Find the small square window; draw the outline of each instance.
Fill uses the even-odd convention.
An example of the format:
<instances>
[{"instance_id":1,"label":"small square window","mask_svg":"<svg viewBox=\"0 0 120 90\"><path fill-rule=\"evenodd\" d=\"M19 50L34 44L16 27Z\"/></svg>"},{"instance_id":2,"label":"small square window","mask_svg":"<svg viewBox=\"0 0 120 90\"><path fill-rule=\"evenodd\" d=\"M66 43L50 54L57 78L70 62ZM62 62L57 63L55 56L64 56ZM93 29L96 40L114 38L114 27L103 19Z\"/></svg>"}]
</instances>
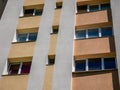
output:
<instances>
[{"instance_id":1,"label":"small square window","mask_svg":"<svg viewBox=\"0 0 120 90\"><path fill-rule=\"evenodd\" d=\"M99 37L99 34L98 29L89 29L88 32L88 37L91 38Z\"/></svg>"},{"instance_id":2,"label":"small square window","mask_svg":"<svg viewBox=\"0 0 120 90\"><path fill-rule=\"evenodd\" d=\"M104 27L106 28L101 28L101 32L103 37L106 36L112 36L113 35L112 28L113 27Z\"/></svg>"},{"instance_id":3,"label":"small square window","mask_svg":"<svg viewBox=\"0 0 120 90\"><path fill-rule=\"evenodd\" d=\"M97 59L89 59L88 62L88 66L89 70L101 70L102 69L101 64L101 59L99 58L95 58Z\"/></svg>"},{"instance_id":4,"label":"small square window","mask_svg":"<svg viewBox=\"0 0 120 90\"><path fill-rule=\"evenodd\" d=\"M49 59L48 62L49 65L53 65L55 63L55 59Z\"/></svg>"},{"instance_id":5,"label":"small square window","mask_svg":"<svg viewBox=\"0 0 120 90\"><path fill-rule=\"evenodd\" d=\"M31 66L31 62L23 62L22 69L21 70L21 74L28 74L30 71Z\"/></svg>"},{"instance_id":6,"label":"small square window","mask_svg":"<svg viewBox=\"0 0 120 90\"><path fill-rule=\"evenodd\" d=\"M98 11L99 9L99 5L92 5L88 8L90 8L90 12Z\"/></svg>"},{"instance_id":7,"label":"small square window","mask_svg":"<svg viewBox=\"0 0 120 90\"><path fill-rule=\"evenodd\" d=\"M75 64L75 71L85 71L86 69L86 61L84 60L80 61L76 61Z\"/></svg>"},{"instance_id":8,"label":"small square window","mask_svg":"<svg viewBox=\"0 0 120 90\"><path fill-rule=\"evenodd\" d=\"M109 10L110 8L110 4L109 3L107 4L101 4L101 10Z\"/></svg>"},{"instance_id":9,"label":"small square window","mask_svg":"<svg viewBox=\"0 0 120 90\"><path fill-rule=\"evenodd\" d=\"M83 5L81 6L77 6L77 12L79 13L83 13L87 12L87 5Z\"/></svg>"},{"instance_id":10,"label":"small square window","mask_svg":"<svg viewBox=\"0 0 120 90\"><path fill-rule=\"evenodd\" d=\"M19 69L20 65L20 63L16 63L12 64L9 64L9 69L8 73L9 75L13 75L18 74Z\"/></svg>"},{"instance_id":11,"label":"small square window","mask_svg":"<svg viewBox=\"0 0 120 90\"><path fill-rule=\"evenodd\" d=\"M36 41L37 37L37 33L29 33L29 41Z\"/></svg>"},{"instance_id":12,"label":"small square window","mask_svg":"<svg viewBox=\"0 0 120 90\"><path fill-rule=\"evenodd\" d=\"M40 10L35 10L35 16L39 16L42 15L43 11L43 9L38 9Z\"/></svg>"},{"instance_id":13,"label":"small square window","mask_svg":"<svg viewBox=\"0 0 120 90\"><path fill-rule=\"evenodd\" d=\"M115 69L116 67L115 58L105 58L104 61L104 68L107 69Z\"/></svg>"},{"instance_id":14,"label":"small square window","mask_svg":"<svg viewBox=\"0 0 120 90\"><path fill-rule=\"evenodd\" d=\"M17 41L20 42L25 42L27 38L27 34L18 34L17 37Z\"/></svg>"},{"instance_id":15,"label":"small square window","mask_svg":"<svg viewBox=\"0 0 120 90\"><path fill-rule=\"evenodd\" d=\"M85 39L86 37L86 30L79 30L81 31L76 31L75 36L76 34L76 39Z\"/></svg>"}]
</instances>

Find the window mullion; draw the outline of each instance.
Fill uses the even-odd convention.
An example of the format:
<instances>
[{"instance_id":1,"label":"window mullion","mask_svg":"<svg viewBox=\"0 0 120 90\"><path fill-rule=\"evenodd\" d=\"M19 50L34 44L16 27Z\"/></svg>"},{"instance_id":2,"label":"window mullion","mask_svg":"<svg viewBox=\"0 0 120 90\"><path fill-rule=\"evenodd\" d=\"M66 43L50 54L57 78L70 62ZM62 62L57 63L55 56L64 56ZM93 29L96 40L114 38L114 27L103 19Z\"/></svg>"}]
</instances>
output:
<instances>
[{"instance_id":1,"label":"window mullion","mask_svg":"<svg viewBox=\"0 0 120 90\"><path fill-rule=\"evenodd\" d=\"M88 38L88 28L86 31L86 38Z\"/></svg>"},{"instance_id":2,"label":"window mullion","mask_svg":"<svg viewBox=\"0 0 120 90\"><path fill-rule=\"evenodd\" d=\"M87 5L87 12L90 12L90 5Z\"/></svg>"},{"instance_id":3,"label":"window mullion","mask_svg":"<svg viewBox=\"0 0 120 90\"><path fill-rule=\"evenodd\" d=\"M102 33L101 28L98 28L99 32L99 37L102 37Z\"/></svg>"},{"instance_id":4,"label":"window mullion","mask_svg":"<svg viewBox=\"0 0 120 90\"><path fill-rule=\"evenodd\" d=\"M89 70L88 65L88 59L86 59L86 71L88 71Z\"/></svg>"},{"instance_id":5,"label":"window mullion","mask_svg":"<svg viewBox=\"0 0 120 90\"><path fill-rule=\"evenodd\" d=\"M104 58L101 58L102 70L106 69L104 67Z\"/></svg>"},{"instance_id":6,"label":"window mullion","mask_svg":"<svg viewBox=\"0 0 120 90\"><path fill-rule=\"evenodd\" d=\"M22 74L21 73L23 62L21 62L19 67L18 74Z\"/></svg>"},{"instance_id":7,"label":"window mullion","mask_svg":"<svg viewBox=\"0 0 120 90\"><path fill-rule=\"evenodd\" d=\"M101 9L101 4L98 5L99 9L100 11Z\"/></svg>"},{"instance_id":8,"label":"window mullion","mask_svg":"<svg viewBox=\"0 0 120 90\"><path fill-rule=\"evenodd\" d=\"M27 36L26 41L29 41L29 33L27 33Z\"/></svg>"}]
</instances>

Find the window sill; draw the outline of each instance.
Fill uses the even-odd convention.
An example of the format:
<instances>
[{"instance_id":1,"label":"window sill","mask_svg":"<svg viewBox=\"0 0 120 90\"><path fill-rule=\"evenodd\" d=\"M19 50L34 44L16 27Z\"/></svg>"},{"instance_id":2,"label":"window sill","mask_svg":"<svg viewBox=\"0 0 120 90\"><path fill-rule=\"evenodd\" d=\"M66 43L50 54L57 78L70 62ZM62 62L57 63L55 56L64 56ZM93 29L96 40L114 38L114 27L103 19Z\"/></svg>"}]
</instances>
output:
<instances>
[{"instance_id":1,"label":"window sill","mask_svg":"<svg viewBox=\"0 0 120 90\"><path fill-rule=\"evenodd\" d=\"M4 76L18 76L25 75L29 75L29 73L25 74L11 74L1 75Z\"/></svg>"},{"instance_id":2,"label":"window sill","mask_svg":"<svg viewBox=\"0 0 120 90\"><path fill-rule=\"evenodd\" d=\"M12 42L12 44L21 43L27 43L32 42L36 42L36 39L35 41L31 41L19 42Z\"/></svg>"}]
</instances>

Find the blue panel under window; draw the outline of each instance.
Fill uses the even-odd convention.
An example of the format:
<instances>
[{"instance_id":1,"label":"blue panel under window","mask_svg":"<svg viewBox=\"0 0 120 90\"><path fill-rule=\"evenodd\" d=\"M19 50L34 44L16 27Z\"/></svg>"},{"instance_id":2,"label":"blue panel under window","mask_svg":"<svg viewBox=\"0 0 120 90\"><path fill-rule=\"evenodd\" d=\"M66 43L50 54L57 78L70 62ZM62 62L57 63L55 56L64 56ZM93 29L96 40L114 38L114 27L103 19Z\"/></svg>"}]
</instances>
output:
<instances>
[{"instance_id":1,"label":"blue panel under window","mask_svg":"<svg viewBox=\"0 0 120 90\"><path fill-rule=\"evenodd\" d=\"M113 34L112 27L104 27L106 28L101 28L102 35L103 37L106 36L112 36Z\"/></svg>"},{"instance_id":2,"label":"blue panel under window","mask_svg":"<svg viewBox=\"0 0 120 90\"><path fill-rule=\"evenodd\" d=\"M105 58L104 61L104 65L105 69L115 69L116 67L115 58Z\"/></svg>"},{"instance_id":3,"label":"blue panel under window","mask_svg":"<svg viewBox=\"0 0 120 90\"><path fill-rule=\"evenodd\" d=\"M106 10L110 9L110 4L101 4L101 10Z\"/></svg>"},{"instance_id":4,"label":"blue panel under window","mask_svg":"<svg viewBox=\"0 0 120 90\"><path fill-rule=\"evenodd\" d=\"M28 37L29 41L35 41L37 38L37 33L29 33L29 39Z\"/></svg>"},{"instance_id":5,"label":"blue panel under window","mask_svg":"<svg viewBox=\"0 0 120 90\"><path fill-rule=\"evenodd\" d=\"M27 38L27 34L18 34L17 39L18 42L25 42Z\"/></svg>"},{"instance_id":6,"label":"blue panel under window","mask_svg":"<svg viewBox=\"0 0 120 90\"><path fill-rule=\"evenodd\" d=\"M82 39L86 38L86 30L82 30L80 31L76 31L76 38L78 39Z\"/></svg>"},{"instance_id":7,"label":"blue panel under window","mask_svg":"<svg viewBox=\"0 0 120 90\"><path fill-rule=\"evenodd\" d=\"M86 62L84 61L76 61L75 64L75 71L85 71L86 69Z\"/></svg>"},{"instance_id":8,"label":"blue panel under window","mask_svg":"<svg viewBox=\"0 0 120 90\"><path fill-rule=\"evenodd\" d=\"M90 6L90 12L98 11L99 9L99 5L94 5Z\"/></svg>"},{"instance_id":9,"label":"blue panel under window","mask_svg":"<svg viewBox=\"0 0 120 90\"><path fill-rule=\"evenodd\" d=\"M98 29L89 29L88 32L88 37L91 38L99 37L99 34Z\"/></svg>"},{"instance_id":10,"label":"blue panel under window","mask_svg":"<svg viewBox=\"0 0 120 90\"><path fill-rule=\"evenodd\" d=\"M88 64L89 71L90 70L101 70L102 69L101 66L101 59L99 58L97 59L89 59Z\"/></svg>"}]
</instances>

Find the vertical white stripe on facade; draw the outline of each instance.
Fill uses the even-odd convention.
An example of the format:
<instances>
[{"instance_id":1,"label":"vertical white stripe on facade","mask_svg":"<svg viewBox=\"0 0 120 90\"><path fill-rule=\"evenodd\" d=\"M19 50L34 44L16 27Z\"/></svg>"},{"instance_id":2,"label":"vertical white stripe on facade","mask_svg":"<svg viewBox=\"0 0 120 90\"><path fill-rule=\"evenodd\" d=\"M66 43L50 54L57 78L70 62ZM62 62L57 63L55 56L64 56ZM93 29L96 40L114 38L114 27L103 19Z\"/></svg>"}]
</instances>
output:
<instances>
[{"instance_id":1,"label":"vertical white stripe on facade","mask_svg":"<svg viewBox=\"0 0 120 90\"><path fill-rule=\"evenodd\" d=\"M111 5L112 13L113 25L113 29L115 40L116 51L117 61L117 67L118 65L117 69L118 67L119 79L119 84L120 82L120 12L119 7L120 9L120 0L111 0Z\"/></svg>"},{"instance_id":2,"label":"vertical white stripe on facade","mask_svg":"<svg viewBox=\"0 0 120 90\"><path fill-rule=\"evenodd\" d=\"M16 30L17 24L19 17L20 12L23 6L23 4L24 0L8 0L8 1L7 3L1 19L0 22L0 78L4 69L5 64L8 56L11 45L12 39L13 41L14 34Z\"/></svg>"},{"instance_id":3,"label":"vertical white stripe on facade","mask_svg":"<svg viewBox=\"0 0 120 90\"><path fill-rule=\"evenodd\" d=\"M73 52L73 42L74 36L75 24L74 20L75 22L75 2L76 4L75 0L63 0L63 7L62 7L60 23L59 28L58 39L56 51L56 56L54 69L53 86L53 90L71 90L72 73L72 68Z\"/></svg>"},{"instance_id":4,"label":"vertical white stripe on facade","mask_svg":"<svg viewBox=\"0 0 120 90\"><path fill-rule=\"evenodd\" d=\"M33 58L32 63L31 69L28 82L28 86L27 90L43 90L44 79L45 71L46 61L48 58L48 54L50 39L50 34L52 27L53 19L54 15L54 11L56 3L56 0L45 0L45 3L42 16L41 18L40 25L38 33L38 35L35 47L34 54Z\"/></svg>"}]
</instances>

